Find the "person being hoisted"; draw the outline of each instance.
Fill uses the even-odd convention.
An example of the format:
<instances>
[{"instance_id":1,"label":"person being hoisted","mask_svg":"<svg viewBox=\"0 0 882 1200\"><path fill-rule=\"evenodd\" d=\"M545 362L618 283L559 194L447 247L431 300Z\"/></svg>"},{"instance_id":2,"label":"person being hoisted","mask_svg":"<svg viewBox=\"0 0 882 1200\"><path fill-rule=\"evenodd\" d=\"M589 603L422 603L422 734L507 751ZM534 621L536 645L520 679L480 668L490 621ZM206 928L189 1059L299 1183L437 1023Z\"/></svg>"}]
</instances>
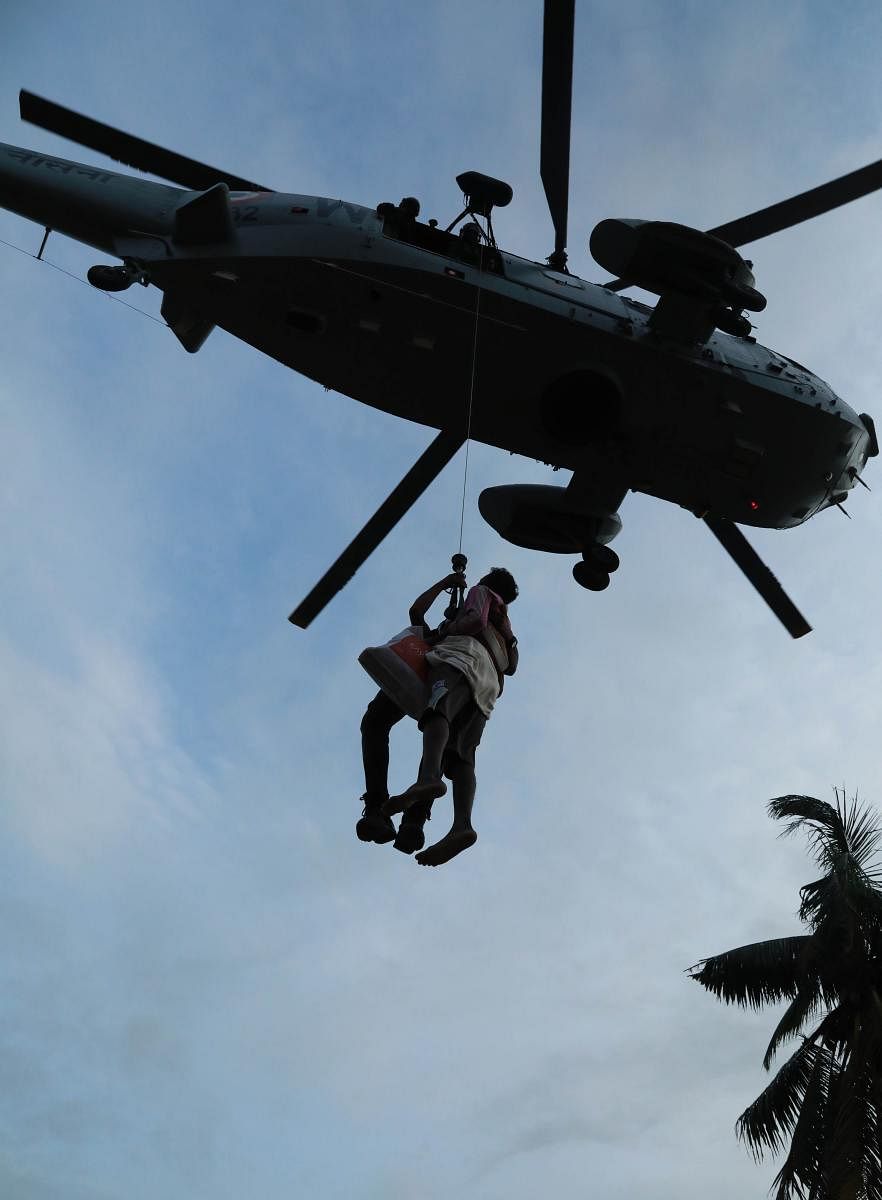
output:
<instances>
[{"instance_id":1,"label":"person being hoisted","mask_svg":"<svg viewBox=\"0 0 882 1200\"><path fill-rule=\"evenodd\" d=\"M424 846L423 827L430 814L431 803L410 806L397 832L391 818L381 811L388 799L389 740L392 728L406 716L407 701L386 678L381 678L364 662L366 670L382 686L365 710L360 726L365 785L365 791L362 797L363 813L356 826L357 837L362 841L383 844L393 842L394 848L410 855ZM431 631L426 619L428 611L442 593L451 592L451 603L445 615L458 611L467 584L463 570L466 559L458 555L454 561L456 570L428 588L415 599L409 609L410 626L423 640L437 636L437 631ZM411 681L419 696L410 712L418 720L424 687L414 674Z\"/></svg>"},{"instance_id":2,"label":"person being hoisted","mask_svg":"<svg viewBox=\"0 0 882 1200\"><path fill-rule=\"evenodd\" d=\"M459 612L426 639L433 645L425 657L429 667L429 701L419 723L423 736L423 753L417 781L401 795L391 797L379 810L387 817L416 808L425 811L448 790L441 775L446 775L453 784L453 823L448 833L438 842L415 856L421 865L439 866L474 844L478 837L470 823L476 788L475 756L485 725L503 688L503 676L515 674L518 664L518 646L508 616L508 607L519 593L513 576L505 568L493 568L469 591Z\"/></svg>"}]
</instances>

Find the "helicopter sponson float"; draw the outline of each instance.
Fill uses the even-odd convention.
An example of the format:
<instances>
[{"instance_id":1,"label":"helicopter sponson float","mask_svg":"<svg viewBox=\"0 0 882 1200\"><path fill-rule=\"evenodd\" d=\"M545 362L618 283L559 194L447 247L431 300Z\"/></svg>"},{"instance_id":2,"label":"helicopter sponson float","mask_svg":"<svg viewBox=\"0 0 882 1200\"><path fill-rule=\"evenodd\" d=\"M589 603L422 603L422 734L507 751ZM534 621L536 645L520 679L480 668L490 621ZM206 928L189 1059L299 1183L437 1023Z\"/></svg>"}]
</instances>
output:
<instances>
[{"instance_id":1,"label":"helicopter sponson float","mask_svg":"<svg viewBox=\"0 0 882 1200\"><path fill-rule=\"evenodd\" d=\"M532 549L579 556L572 573L587 589L605 589L619 560L609 544L622 528L618 510L629 489L673 502L703 519L794 637L810 628L736 526L787 528L845 500L878 447L871 418L855 412L810 370L753 339L750 315L767 303L737 248L882 187L882 162L707 232L668 222L616 219L600 221L590 237L591 254L615 279L595 285L568 272L566 241L573 0L545 0L541 171L555 229L555 248L545 263L528 260L498 248L491 216L513 198L510 186L473 170L457 177L465 207L447 227L421 220L416 200L367 206L329 198L282 192L180 156L22 91L22 118L180 186L154 182L10 145L0 146L0 205L115 257L122 265L95 264L87 277L104 291L151 284L163 291L162 314L184 347L194 353L216 325L320 384L374 407L439 430L435 440L290 618L305 628L469 438L573 472L568 486L514 485L484 489L478 501L481 514L506 540ZM653 307L621 293L635 285L659 297Z\"/></svg>"}]
</instances>

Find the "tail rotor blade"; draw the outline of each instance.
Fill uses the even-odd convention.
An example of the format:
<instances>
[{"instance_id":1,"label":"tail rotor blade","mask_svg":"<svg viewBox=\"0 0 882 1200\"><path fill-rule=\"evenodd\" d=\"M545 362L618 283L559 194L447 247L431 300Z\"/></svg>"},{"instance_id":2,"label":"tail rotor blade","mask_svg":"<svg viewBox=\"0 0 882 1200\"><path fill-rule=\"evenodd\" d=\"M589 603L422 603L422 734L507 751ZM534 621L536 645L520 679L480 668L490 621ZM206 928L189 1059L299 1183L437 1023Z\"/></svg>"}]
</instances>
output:
<instances>
[{"instance_id":1,"label":"tail rotor blade","mask_svg":"<svg viewBox=\"0 0 882 1200\"><path fill-rule=\"evenodd\" d=\"M327 572L288 618L293 623L304 630L344 586L437 476L466 440L464 434L441 431L379 508Z\"/></svg>"},{"instance_id":2,"label":"tail rotor blade","mask_svg":"<svg viewBox=\"0 0 882 1200\"><path fill-rule=\"evenodd\" d=\"M563 270L566 264L571 116L575 0L545 0L544 11L540 172L555 231L555 250L549 261L556 269Z\"/></svg>"},{"instance_id":3,"label":"tail rotor blade","mask_svg":"<svg viewBox=\"0 0 882 1200\"><path fill-rule=\"evenodd\" d=\"M116 162L154 175L185 188L202 191L220 182L225 182L231 191L273 191L265 186L196 161L97 121L25 90L20 90L20 115L23 120L109 157Z\"/></svg>"},{"instance_id":4,"label":"tail rotor blade","mask_svg":"<svg viewBox=\"0 0 882 1200\"><path fill-rule=\"evenodd\" d=\"M793 638L799 638L810 632L811 627L785 592L781 585L735 524L729 519L707 516L703 519L711 531L747 577L750 582L782 623Z\"/></svg>"}]
</instances>

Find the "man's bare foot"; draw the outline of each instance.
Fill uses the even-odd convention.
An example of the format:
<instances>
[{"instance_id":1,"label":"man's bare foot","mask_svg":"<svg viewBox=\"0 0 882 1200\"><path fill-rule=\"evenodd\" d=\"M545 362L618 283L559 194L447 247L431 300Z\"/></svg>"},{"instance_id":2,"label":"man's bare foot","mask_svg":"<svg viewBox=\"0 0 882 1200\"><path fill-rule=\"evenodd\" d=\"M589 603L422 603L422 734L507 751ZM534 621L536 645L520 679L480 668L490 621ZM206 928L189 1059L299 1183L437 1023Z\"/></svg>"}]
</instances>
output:
<instances>
[{"instance_id":1,"label":"man's bare foot","mask_svg":"<svg viewBox=\"0 0 882 1200\"><path fill-rule=\"evenodd\" d=\"M416 861L422 865L433 866L441 865L476 843L477 835L473 829L451 829L445 837L429 848L416 855Z\"/></svg>"},{"instance_id":2,"label":"man's bare foot","mask_svg":"<svg viewBox=\"0 0 882 1200\"><path fill-rule=\"evenodd\" d=\"M430 802L445 795L447 790L446 784L440 779L434 780L418 781L412 785L404 792L398 795L390 797L382 806L380 811L384 815L390 817L401 812L405 812L414 805L423 801Z\"/></svg>"}]
</instances>

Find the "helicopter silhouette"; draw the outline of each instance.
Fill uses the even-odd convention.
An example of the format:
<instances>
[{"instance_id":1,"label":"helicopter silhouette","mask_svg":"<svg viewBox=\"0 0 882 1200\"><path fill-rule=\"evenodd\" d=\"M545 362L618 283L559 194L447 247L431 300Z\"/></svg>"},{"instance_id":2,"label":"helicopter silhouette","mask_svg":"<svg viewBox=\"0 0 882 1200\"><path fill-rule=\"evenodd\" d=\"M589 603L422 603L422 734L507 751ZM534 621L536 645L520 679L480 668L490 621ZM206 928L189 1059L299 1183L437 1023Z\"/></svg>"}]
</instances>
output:
<instances>
[{"instance_id":1,"label":"helicopter silhouette","mask_svg":"<svg viewBox=\"0 0 882 1200\"><path fill-rule=\"evenodd\" d=\"M594 260L616 278L599 285L568 272L566 255L575 0L544 0L540 172L554 229L554 249L543 263L500 250L493 231L492 214L512 201L511 186L473 170L457 176L464 208L446 228L422 220L415 198L370 207L330 198L284 193L174 153L23 90L19 95L22 119L178 186L169 186L13 146L0 145L0 205L46 227L65 234L122 261L92 266L87 279L103 291L153 284L163 292L162 315L185 349L196 353L216 325L327 388L440 432L356 537L289 617L306 629L469 438L573 472L567 486L512 484L483 490L478 510L503 538L525 548L578 556L572 575L587 590L604 590L620 561L609 544L622 528L618 509L630 490L680 505L702 519L794 638L811 627L737 526L787 528L845 500L878 446L872 418L856 413L810 370L755 341L748 316L767 304L738 248L803 222L882 187L882 160L776 204L703 232L670 222L607 218L594 227L589 244ZM635 285L659 297L654 307L620 294Z\"/></svg>"}]
</instances>

